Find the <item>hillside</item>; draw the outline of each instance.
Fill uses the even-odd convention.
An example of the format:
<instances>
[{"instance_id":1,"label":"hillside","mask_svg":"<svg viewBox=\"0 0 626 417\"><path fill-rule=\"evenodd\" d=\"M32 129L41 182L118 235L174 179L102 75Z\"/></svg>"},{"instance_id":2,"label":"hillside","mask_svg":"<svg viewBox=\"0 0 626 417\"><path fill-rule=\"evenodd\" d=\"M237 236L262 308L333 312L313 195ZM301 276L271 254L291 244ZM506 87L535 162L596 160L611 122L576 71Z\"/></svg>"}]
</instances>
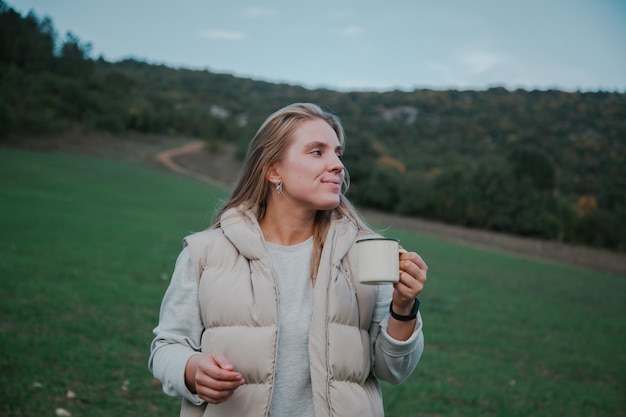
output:
<instances>
[{"instance_id":1,"label":"hillside","mask_svg":"<svg viewBox=\"0 0 626 417\"><path fill-rule=\"evenodd\" d=\"M341 117L348 137L345 163L351 178L349 197L360 206L395 214L533 238L626 251L626 94L616 92L510 91L499 87L483 91L429 90L374 92L341 92L265 82L207 71L176 69L134 60L111 62L89 57L89 46L70 33L59 43L51 19L39 19L36 15L21 16L0 0L0 36L6 40L0 50L0 142L16 143L27 137L68 137L67 132L83 134L108 134L133 141L137 134L192 138L205 141L212 151L234 146L236 159L241 160L248 143L266 116L278 108L295 101L314 101Z\"/></svg>"}]
</instances>

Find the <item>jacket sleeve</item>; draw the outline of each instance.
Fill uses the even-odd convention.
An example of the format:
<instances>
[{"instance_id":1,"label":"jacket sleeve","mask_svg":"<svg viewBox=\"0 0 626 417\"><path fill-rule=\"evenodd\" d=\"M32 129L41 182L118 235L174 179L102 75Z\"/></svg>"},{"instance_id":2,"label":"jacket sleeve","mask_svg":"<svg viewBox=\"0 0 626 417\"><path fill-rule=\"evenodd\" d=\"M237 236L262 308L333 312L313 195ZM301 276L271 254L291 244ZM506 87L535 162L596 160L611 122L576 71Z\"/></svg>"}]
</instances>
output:
<instances>
[{"instance_id":1,"label":"jacket sleeve","mask_svg":"<svg viewBox=\"0 0 626 417\"><path fill-rule=\"evenodd\" d=\"M186 363L191 356L200 352L201 338L203 327L201 320L198 298L198 285L196 272L188 248L184 248L177 259L175 268L170 283L162 301L158 325L153 332L155 336L151 344L148 366L154 377L161 381L164 393L173 396L182 396L194 404L199 405L204 402L198 396L190 392L186 387L184 375Z\"/></svg>"},{"instance_id":2,"label":"jacket sleeve","mask_svg":"<svg viewBox=\"0 0 626 417\"><path fill-rule=\"evenodd\" d=\"M387 325L389 317L389 307L391 300L393 288L391 285L382 285L377 288L376 305L370 330L370 340L372 344L372 361L375 375L380 379L393 384L401 383L410 376L420 360L424 347L424 339L422 331L422 319L419 312L413 333L407 341L399 341L394 339L387 333Z\"/></svg>"}]
</instances>

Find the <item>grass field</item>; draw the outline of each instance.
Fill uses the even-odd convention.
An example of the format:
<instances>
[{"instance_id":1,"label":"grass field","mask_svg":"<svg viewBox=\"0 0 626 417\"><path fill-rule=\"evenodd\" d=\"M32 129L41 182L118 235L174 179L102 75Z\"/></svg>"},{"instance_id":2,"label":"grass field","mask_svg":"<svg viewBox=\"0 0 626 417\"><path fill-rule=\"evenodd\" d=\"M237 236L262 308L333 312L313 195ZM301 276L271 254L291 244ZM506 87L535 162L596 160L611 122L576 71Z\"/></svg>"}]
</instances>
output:
<instances>
[{"instance_id":1,"label":"grass field","mask_svg":"<svg viewBox=\"0 0 626 417\"><path fill-rule=\"evenodd\" d=\"M74 416L176 416L180 401L163 395L146 368L152 328L156 325L158 309L184 235L207 227L211 212L225 191L175 175L131 165L84 157L40 153L0 148L0 372L0 416L55 416L55 408L64 408ZM419 367L409 380L400 386L383 385L387 417L443 416L626 416L626 278L469 248L422 236L388 229L387 235L401 238L404 246L418 250L429 263L429 280L421 301L427 347Z\"/></svg>"}]
</instances>

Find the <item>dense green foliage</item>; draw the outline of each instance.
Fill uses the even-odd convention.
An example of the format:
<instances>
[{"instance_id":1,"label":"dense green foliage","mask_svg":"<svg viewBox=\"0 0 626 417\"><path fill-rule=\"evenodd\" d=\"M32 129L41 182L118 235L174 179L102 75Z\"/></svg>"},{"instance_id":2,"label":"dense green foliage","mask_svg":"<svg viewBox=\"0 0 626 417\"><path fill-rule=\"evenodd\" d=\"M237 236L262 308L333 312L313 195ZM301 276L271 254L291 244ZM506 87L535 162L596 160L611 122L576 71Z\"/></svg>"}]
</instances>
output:
<instances>
[{"instance_id":1,"label":"dense green foliage","mask_svg":"<svg viewBox=\"0 0 626 417\"><path fill-rule=\"evenodd\" d=\"M480 91L343 92L263 82L206 71L177 69L130 60L115 63L89 59L89 48L70 33L59 46L50 19L40 19L32 13L24 18L0 0L0 138L18 139L23 135L52 134L70 129L122 133L130 131L206 138L214 149L226 140L238 144L240 158L262 120L272 111L294 101L314 101L341 116L349 139L345 162L353 181L348 195L359 205L468 226L626 251L626 93L609 92L515 91L497 88Z\"/></svg>"},{"instance_id":2,"label":"dense green foliage","mask_svg":"<svg viewBox=\"0 0 626 417\"><path fill-rule=\"evenodd\" d=\"M180 400L163 395L146 368L152 329L157 324L159 307L184 235L210 225L210 214L226 191L181 176L102 159L16 150L4 147L0 149L0 272L0 347L0 370L4 383L0 384L0 416L53 416L56 407L67 409L74 416L176 416ZM570 416L623 416L625 412L626 360L622 350L626 342L626 280L622 277L473 249L406 232L387 230L386 234L400 239L405 247L418 249L429 265L429 280L420 306L425 324L425 352L415 373L400 386L383 385L387 417L426 415L451 416ZM67 391L74 391L76 398L67 398Z\"/></svg>"}]
</instances>

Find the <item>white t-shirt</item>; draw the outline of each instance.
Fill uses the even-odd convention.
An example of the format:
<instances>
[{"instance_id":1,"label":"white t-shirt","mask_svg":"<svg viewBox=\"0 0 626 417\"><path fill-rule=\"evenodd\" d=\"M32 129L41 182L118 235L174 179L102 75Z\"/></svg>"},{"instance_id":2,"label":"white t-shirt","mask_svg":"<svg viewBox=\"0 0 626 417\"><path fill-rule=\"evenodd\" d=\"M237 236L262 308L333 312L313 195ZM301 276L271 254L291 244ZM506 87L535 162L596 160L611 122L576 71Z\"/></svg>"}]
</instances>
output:
<instances>
[{"instance_id":1,"label":"white t-shirt","mask_svg":"<svg viewBox=\"0 0 626 417\"><path fill-rule=\"evenodd\" d=\"M314 417L308 346L312 312L312 303L313 295L310 268L313 245L312 237L302 243L291 246L283 246L267 242L268 248L279 293L279 322L277 356L270 417Z\"/></svg>"}]
</instances>

